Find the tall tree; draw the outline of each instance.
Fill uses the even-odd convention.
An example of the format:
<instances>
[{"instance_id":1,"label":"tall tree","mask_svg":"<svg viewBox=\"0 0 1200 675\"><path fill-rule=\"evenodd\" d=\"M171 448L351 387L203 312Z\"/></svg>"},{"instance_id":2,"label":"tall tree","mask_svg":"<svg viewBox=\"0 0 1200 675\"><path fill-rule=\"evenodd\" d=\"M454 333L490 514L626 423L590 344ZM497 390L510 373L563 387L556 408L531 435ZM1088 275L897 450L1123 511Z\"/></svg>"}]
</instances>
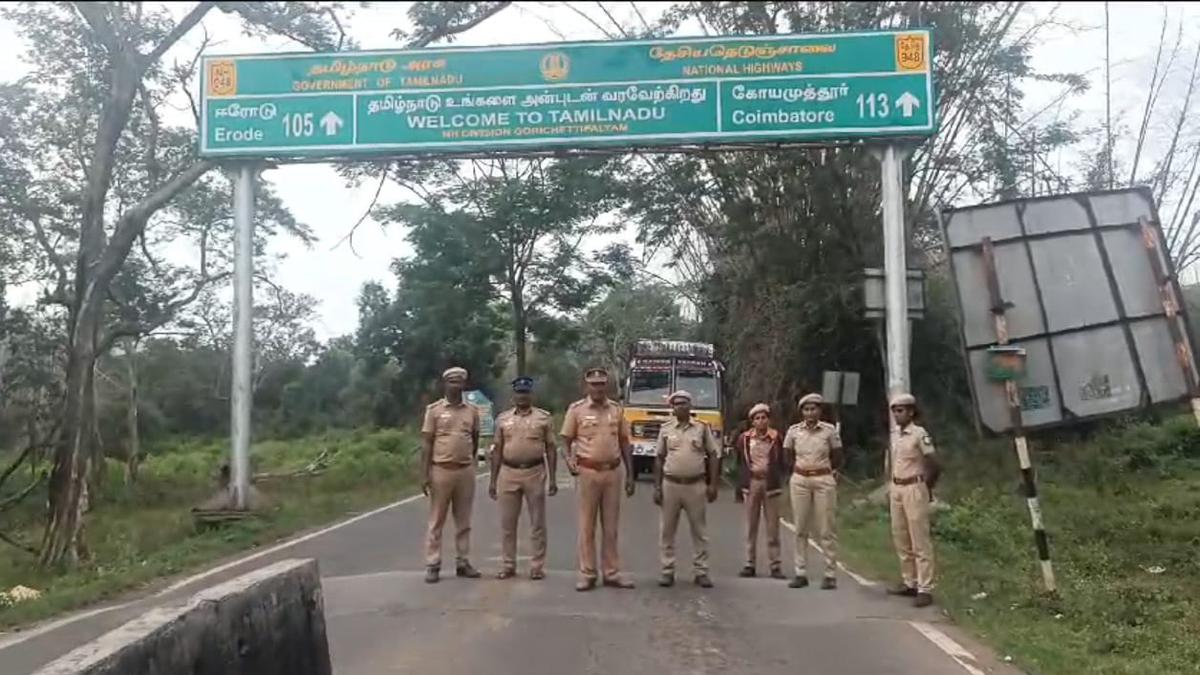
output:
<instances>
[{"instance_id":1,"label":"tall tree","mask_svg":"<svg viewBox=\"0 0 1200 675\"><path fill-rule=\"evenodd\" d=\"M113 285L134 246L143 239L149 223L159 223L172 208L172 200L213 168L213 163L195 158L194 132L165 124L161 116L168 90L181 83L180 73L163 65L164 57L220 3L203 1L182 11L170 7L152 8L142 3L90 3L23 4L4 8L3 15L17 25L26 42L30 66L26 165L33 168L20 193L3 195L43 253L54 279L48 299L65 308L66 340L65 388L49 493L49 513L41 550L42 564L74 563L82 553L83 514L88 502L87 475L96 453L95 361L123 330L109 331L106 320L113 305ZM264 16L313 14L314 21L292 21L293 35L320 47L331 48L338 30L327 9L311 3L258 3L245 17L248 23L271 31L277 24L260 25ZM222 11L247 11L250 3L232 3Z\"/></svg>"},{"instance_id":2,"label":"tall tree","mask_svg":"<svg viewBox=\"0 0 1200 675\"><path fill-rule=\"evenodd\" d=\"M479 278L487 278L495 295L507 305L517 373L526 374L527 343L531 325L545 317L578 311L592 301L599 289L615 280L613 265L623 260L620 250L609 249L599 256L588 251L594 236L618 232L620 225L602 219L622 202L615 159L584 158L569 160L474 160L454 168L427 174L422 186L394 177L421 198L421 203L403 203L379 211L382 218L409 226L408 238L422 267L464 267Z\"/></svg>"}]
</instances>

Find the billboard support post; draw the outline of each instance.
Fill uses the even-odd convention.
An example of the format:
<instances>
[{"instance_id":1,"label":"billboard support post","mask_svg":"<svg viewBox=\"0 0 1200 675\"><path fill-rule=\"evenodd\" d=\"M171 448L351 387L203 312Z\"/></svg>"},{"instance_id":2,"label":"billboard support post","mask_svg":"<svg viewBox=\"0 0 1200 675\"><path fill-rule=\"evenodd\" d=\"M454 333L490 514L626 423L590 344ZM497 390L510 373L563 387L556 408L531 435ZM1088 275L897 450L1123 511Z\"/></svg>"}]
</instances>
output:
<instances>
[{"instance_id":1,"label":"billboard support post","mask_svg":"<svg viewBox=\"0 0 1200 675\"><path fill-rule=\"evenodd\" d=\"M234 506L238 510L246 510L249 506L250 478L249 448L251 440L253 339L253 246L255 199L257 172L255 165L245 163L238 167L234 188L235 253L234 258L234 303L233 312L234 330L231 405L231 473Z\"/></svg>"},{"instance_id":2,"label":"billboard support post","mask_svg":"<svg viewBox=\"0 0 1200 675\"><path fill-rule=\"evenodd\" d=\"M1023 425L1018 385L1014 378L1003 381L1011 422L1011 431L1022 477L1023 486L1033 530L1045 588L1051 593L1056 592L1056 584L1050 557L1048 542L1037 492L1037 486ZM997 345L1009 345L1009 335L1005 313L1007 305L1002 298L993 245L989 236L982 239L982 252L991 312L993 316Z\"/></svg>"},{"instance_id":3,"label":"billboard support post","mask_svg":"<svg viewBox=\"0 0 1200 675\"><path fill-rule=\"evenodd\" d=\"M881 165L881 199L884 241L885 307L885 330L888 367L887 371L889 396L910 392L907 278L904 213L903 163L906 152L894 144L889 144L877 156Z\"/></svg>"},{"instance_id":4,"label":"billboard support post","mask_svg":"<svg viewBox=\"0 0 1200 675\"><path fill-rule=\"evenodd\" d=\"M1168 330L1175 347L1175 352L1180 365L1191 403L1193 414L1198 424L1200 424L1200 387L1193 369L1194 359L1186 336L1180 328L1178 322L1180 300L1176 295L1170 276L1166 273L1159 255L1159 241L1155 230L1144 216L1139 218L1138 223L1142 238L1158 288L1167 322Z\"/></svg>"}]
</instances>

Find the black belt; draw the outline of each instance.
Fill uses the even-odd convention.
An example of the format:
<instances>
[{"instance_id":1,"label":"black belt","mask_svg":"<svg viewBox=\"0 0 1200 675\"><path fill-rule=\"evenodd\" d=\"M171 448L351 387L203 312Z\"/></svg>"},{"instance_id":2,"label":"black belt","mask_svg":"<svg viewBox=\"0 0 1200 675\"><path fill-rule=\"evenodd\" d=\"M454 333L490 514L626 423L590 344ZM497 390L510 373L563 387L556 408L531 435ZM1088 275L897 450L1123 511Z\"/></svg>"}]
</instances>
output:
<instances>
[{"instance_id":1,"label":"black belt","mask_svg":"<svg viewBox=\"0 0 1200 675\"><path fill-rule=\"evenodd\" d=\"M517 462L506 459L502 460L503 465L509 468L516 469L527 469L537 467L544 464L544 457L540 457L536 459L523 462Z\"/></svg>"},{"instance_id":2,"label":"black belt","mask_svg":"<svg viewBox=\"0 0 1200 675\"><path fill-rule=\"evenodd\" d=\"M918 483L924 482L924 477L919 475L908 478L897 478L893 477L892 481L895 485L902 486L912 485Z\"/></svg>"},{"instance_id":3,"label":"black belt","mask_svg":"<svg viewBox=\"0 0 1200 675\"><path fill-rule=\"evenodd\" d=\"M694 484L706 479L706 475L702 474L690 477L683 477L668 475L664 474L663 478L669 482L682 485L689 485Z\"/></svg>"}]
</instances>

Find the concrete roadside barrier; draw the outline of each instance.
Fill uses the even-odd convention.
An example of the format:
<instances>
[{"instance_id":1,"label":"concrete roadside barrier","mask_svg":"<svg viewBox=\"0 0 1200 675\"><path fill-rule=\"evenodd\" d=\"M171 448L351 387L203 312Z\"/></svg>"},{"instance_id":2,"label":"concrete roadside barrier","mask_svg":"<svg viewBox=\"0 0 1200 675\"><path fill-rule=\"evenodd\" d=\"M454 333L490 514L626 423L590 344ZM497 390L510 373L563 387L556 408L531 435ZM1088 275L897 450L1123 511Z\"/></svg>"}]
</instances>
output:
<instances>
[{"instance_id":1,"label":"concrete roadside barrier","mask_svg":"<svg viewBox=\"0 0 1200 675\"><path fill-rule=\"evenodd\" d=\"M316 560L285 560L196 593L186 603L158 607L47 665L34 675L163 675L184 673L191 675L331 675L320 579Z\"/></svg>"}]
</instances>

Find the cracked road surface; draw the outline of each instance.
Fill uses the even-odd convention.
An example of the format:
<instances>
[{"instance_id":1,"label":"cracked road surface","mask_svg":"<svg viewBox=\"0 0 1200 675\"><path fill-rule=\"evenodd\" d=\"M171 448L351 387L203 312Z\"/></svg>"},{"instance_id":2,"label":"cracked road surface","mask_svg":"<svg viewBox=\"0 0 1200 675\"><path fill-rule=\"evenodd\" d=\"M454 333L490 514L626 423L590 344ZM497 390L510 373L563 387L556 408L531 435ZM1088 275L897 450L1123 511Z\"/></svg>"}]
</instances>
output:
<instances>
[{"instance_id":1,"label":"cracked road surface","mask_svg":"<svg viewBox=\"0 0 1200 675\"><path fill-rule=\"evenodd\" d=\"M502 582L491 578L499 564L498 515L485 490L478 490L472 539L474 563L486 574L482 580L458 580L449 569L437 586L423 583L421 550L426 511L421 499L379 513L162 594L130 602L13 642L14 636L0 637L0 673L26 673L136 616L154 603L185 598L196 590L277 560L295 557L317 557L322 572L328 632L335 673L361 675L396 673L518 675L650 673L765 675L807 673L859 675L917 673L940 675L1010 671L985 657L964 667L909 623L927 622L962 639L934 608L915 610L899 599L886 598L880 586L864 587L842 574L836 591L788 589L781 580L736 578L743 552L743 512L727 489L709 511L710 562L716 587L705 591L690 584L691 541L682 523L677 544L679 583L672 589L657 588L657 512L648 483L639 482L637 496L622 503L621 549L625 573L638 584L637 590L598 589L585 594L574 591L575 494L569 478L560 477L561 492L548 503L549 554L547 579L536 583L526 578L528 558L520 558L520 577ZM452 561L452 528L448 523L444 558ZM783 529L785 561L791 561L790 531ZM522 520L519 547L522 556L527 550L527 528Z\"/></svg>"}]
</instances>

